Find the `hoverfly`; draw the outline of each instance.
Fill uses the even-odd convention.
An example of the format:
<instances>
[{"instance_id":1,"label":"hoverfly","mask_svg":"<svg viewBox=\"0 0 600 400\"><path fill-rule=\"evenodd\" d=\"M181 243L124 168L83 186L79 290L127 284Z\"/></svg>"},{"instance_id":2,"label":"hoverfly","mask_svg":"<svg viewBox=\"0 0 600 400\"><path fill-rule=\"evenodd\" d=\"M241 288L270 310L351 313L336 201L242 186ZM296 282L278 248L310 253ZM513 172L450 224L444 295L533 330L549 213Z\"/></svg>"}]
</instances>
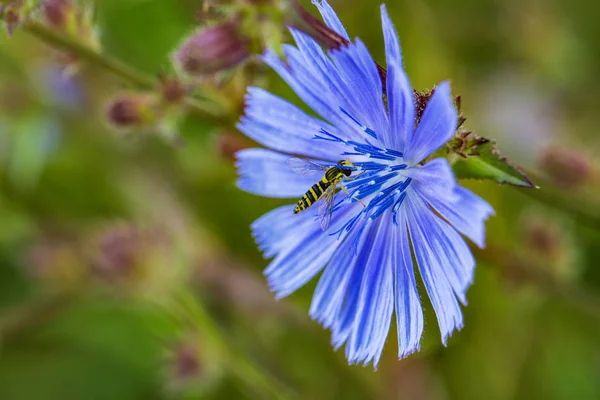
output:
<instances>
[{"instance_id":1,"label":"hoverfly","mask_svg":"<svg viewBox=\"0 0 600 400\"><path fill-rule=\"evenodd\" d=\"M294 210L294 215L310 207L320 199L322 200L319 206L318 214L322 230L325 231L329 225L335 203L334 199L338 183L345 179L355 179L350 177L352 173L357 170L353 163L346 159L329 166L322 165L307 159L299 158L292 158L287 162L294 172L304 175L315 173L317 171L325 171L323 178L312 186L298 201ZM339 186L348 194L348 192L343 185Z\"/></svg>"}]
</instances>

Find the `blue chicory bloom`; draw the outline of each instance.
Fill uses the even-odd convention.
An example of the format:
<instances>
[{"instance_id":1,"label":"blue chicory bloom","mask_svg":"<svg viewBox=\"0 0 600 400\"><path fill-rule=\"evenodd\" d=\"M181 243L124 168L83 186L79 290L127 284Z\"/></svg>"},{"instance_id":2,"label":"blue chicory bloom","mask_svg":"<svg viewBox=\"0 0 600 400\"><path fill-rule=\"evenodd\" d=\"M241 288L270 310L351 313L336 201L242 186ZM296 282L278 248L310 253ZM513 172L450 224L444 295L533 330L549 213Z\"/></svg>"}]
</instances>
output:
<instances>
[{"instance_id":1,"label":"blue chicory bloom","mask_svg":"<svg viewBox=\"0 0 600 400\"><path fill-rule=\"evenodd\" d=\"M332 331L332 342L336 349L345 344L346 355L350 363L378 364L395 310L400 359L419 350L423 329L423 313L416 284L413 256L438 319L443 344L453 331L464 326L459 302L466 304L466 291L473 280L475 261L460 232L482 248L484 244L484 222L494 211L487 203L467 189L458 186L448 162L442 158L424 161L453 137L457 124L457 113L453 105L448 82L439 83L417 125L413 91L403 69L401 52L397 35L384 5L381 12L387 64L386 103L377 67L365 46L359 39L342 49L325 52L312 38L291 28L297 47L284 45L285 62L270 50L262 57L322 119L310 116L288 102L259 88L249 88L246 113L237 128L269 149L248 149L238 152L239 188L258 195L280 198L300 198L321 176L298 175L288 165L289 157L300 155L327 166L348 158L355 166L354 180L346 179L342 182L350 193L337 192L335 207L329 228L322 232L314 206L298 214L293 214L294 204L280 207L259 218L252 226L253 233L266 258L275 257L265 271L270 286L279 298L291 294L322 271L310 308L310 315ZM328 26L349 40L345 29L330 6L323 1L315 2Z\"/></svg>"}]
</instances>

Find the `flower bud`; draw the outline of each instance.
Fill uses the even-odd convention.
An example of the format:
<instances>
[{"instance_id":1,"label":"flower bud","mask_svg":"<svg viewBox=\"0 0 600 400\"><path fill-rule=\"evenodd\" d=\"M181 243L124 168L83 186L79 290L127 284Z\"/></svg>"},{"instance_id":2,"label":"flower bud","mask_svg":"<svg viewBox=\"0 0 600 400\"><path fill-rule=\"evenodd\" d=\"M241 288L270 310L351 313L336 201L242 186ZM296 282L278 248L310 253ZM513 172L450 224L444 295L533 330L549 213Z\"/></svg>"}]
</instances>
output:
<instances>
[{"instance_id":1,"label":"flower bud","mask_svg":"<svg viewBox=\"0 0 600 400\"><path fill-rule=\"evenodd\" d=\"M160 90L163 98L166 102L171 103L177 103L181 101L189 92L189 88L185 84L179 80L174 78L165 77L161 77L161 81Z\"/></svg>"},{"instance_id":2,"label":"flower bud","mask_svg":"<svg viewBox=\"0 0 600 400\"><path fill-rule=\"evenodd\" d=\"M202 367L198 348L190 343L181 343L173 350L172 363L173 375L175 379L184 380L192 378L199 375L202 371Z\"/></svg>"},{"instance_id":3,"label":"flower bud","mask_svg":"<svg viewBox=\"0 0 600 400\"><path fill-rule=\"evenodd\" d=\"M142 233L134 227L126 225L122 226L115 226L108 229L97 238L90 264L94 275L106 281L113 282L120 281L132 275L139 265L142 254L142 248L144 240Z\"/></svg>"},{"instance_id":4,"label":"flower bud","mask_svg":"<svg viewBox=\"0 0 600 400\"><path fill-rule=\"evenodd\" d=\"M156 105L154 100L151 96L140 94L134 94L132 95L124 95L115 99L109 104L107 112L107 117L112 124L118 127L128 127L139 126L147 124L154 120L156 111Z\"/></svg>"},{"instance_id":5,"label":"flower bud","mask_svg":"<svg viewBox=\"0 0 600 400\"><path fill-rule=\"evenodd\" d=\"M75 8L72 0L44 0L42 6L45 18L49 25L60 30L66 30L68 25L70 25L75 15Z\"/></svg>"},{"instance_id":6,"label":"flower bud","mask_svg":"<svg viewBox=\"0 0 600 400\"><path fill-rule=\"evenodd\" d=\"M231 68L242 62L249 56L248 41L240 35L237 22L229 22L199 30L186 40L175 52L175 59L180 68L188 74L194 76L204 76L213 74L223 70Z\"/></svg>"},{"instance_id":7,"label":"flower bud","mask_svg":"<svg viewBox=\"0 0 600 400\"><path fill-rule=\"evenodd\" d=\"M557 226L549 223L545 223L538 219L529 218L524 226L524 232L526 247L527 248L545 256L549 257L555 254L559 249L561 245L561 236Z\"/></svg>"},{"instance_id":8,"label":"flower bud","mask_svg":"<svg viewBox=\"0 0 600 400\"><path fill-rule=\"evenodd\" d=\"M540 163L543 170L550 179L557 185L563 188L577 188L587 181L591 177L592 169L590 161L579 152L559 147L549 147L543 153Z\"/></svg>"},{"instance_id":9,"label":"flower bud","mask_svg":"<svg viewBox=\"0 0 600 400\"><path fill-rule=\"evenodd\" d=\"M166 391L174 398L203 398L219 384L224 375L222 356L219 350L213 346L208 346L202 335L195 330L191 331L182 327L180 339L168 346L169 355L165 365Z\"/></svg>"},{"instance_id":10,"label":"flower bud","mask_svg":"<svg viewBox=\"0 0 600 400\"><path fill-rule=\"evenodd\" d=\"M0 18L4 20L7 31L10 36L22 20L23 6L23 0L15 0L13 1L9 1L3 4L0 4Z\"/></svg>"}]
</instances>

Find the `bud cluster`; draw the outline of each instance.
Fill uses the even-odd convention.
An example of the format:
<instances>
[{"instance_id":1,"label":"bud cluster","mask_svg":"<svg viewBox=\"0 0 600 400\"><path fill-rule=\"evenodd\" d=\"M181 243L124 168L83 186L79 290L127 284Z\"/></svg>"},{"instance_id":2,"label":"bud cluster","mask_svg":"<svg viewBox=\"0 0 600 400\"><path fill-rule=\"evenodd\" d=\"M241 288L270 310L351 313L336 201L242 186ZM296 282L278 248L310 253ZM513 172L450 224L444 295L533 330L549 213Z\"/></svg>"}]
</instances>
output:
<instances>
[{"instance_id":1,"label":"bud cluster","mask_svg":"<svg viewBox=\"0 0 600 400\"><path fill-rule=\"evenodd\" d=\"M175 143L179 142L178 126L183 119L186 109L184 100L190 91L189 87L177 78L163 77L160 82L157 91L141 91L125 93L111 99L106 108L106 117L111 126L124 131L142 131L155 133Z\"/></svg>"}]
</instances>

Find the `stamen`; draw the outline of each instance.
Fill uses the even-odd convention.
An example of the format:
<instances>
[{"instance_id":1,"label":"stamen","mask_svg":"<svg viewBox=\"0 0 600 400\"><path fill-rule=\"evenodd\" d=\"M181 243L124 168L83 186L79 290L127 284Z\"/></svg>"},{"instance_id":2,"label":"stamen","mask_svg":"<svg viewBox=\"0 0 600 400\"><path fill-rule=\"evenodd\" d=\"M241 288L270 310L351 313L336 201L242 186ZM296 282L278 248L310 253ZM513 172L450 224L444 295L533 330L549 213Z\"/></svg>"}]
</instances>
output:
<instances>
[{"instance_id":1,"label":"stamen","mask_svg":"<svg viewBox=\"0 0 600 400\"><path fill-rule=\"evenodd\" d=\"M369 162L359 162L353 163L356 167L360 167L363 170L374 171L376 172L388 168L388 164L384 164L375 162L367 161Z\"/></svg>"},{"instance_id":2,"label":"stamen","mask_svg":"<svg viewBox=\"0 0 600 400\"><path fill-rule=\"evenodd\" d=\"M390 149L386 149L386 153L397 157L403 157L403 153L401 152Z\"/></svg>"},{"instance_id":3,"label":"stamen","mask_svg":"<svg viewBox=\"0 0 600 400\"><path fill-rule=\"evenodd\" d=\"M394 203L394 197L392 196L388 196L374 213L370 215L369 219L373 220L380 216L380 215Z\"/></svg>"},{"instance_id":4,"label":"stamen","mask_svg":"<svg viewBox=\"0 0 600 400\"><path fill-rule=\"evenodd\" d=\"M359 217L364 213L364 209L363 209L355 216L349 220L337 231L329 234L331 236L338 234L338 239L339 240L341 236L344 231L349 232L351 231Z\"/></svg>"},{"instance_id":5,"label":"stamen","mask_svg":"<svg viewBox=\"0 0 600 400\"><path fill-rule=\"evenodd\" d=\"M326 131L326 130L322 128L319 130L319 134L320 133L327 136L328 137L324 137L317 135L316 134L313 138L315 139L319 139L334 142L340 142L346 144L348 144L348 142Z\"/></svg>"},{"instance_id":6,"label":"stamen","mask_svg":"<svg viewBox=\"0 0 600 400\"><path fill-rule=\"evenodd\" d=\"M363 189L365 191L361 194L364 196L369 195L376 192L381 185L390 179L395 177L398 175L395 173L388 173L388 174L381 176L361 178L354 181L349 182L346 186L348 188L354 188L364 186L368 186Z\"/></svg>"},{"instance_id":7,"label":"stamen","mask_svg":"<svg viewBox=\"0 0 600 400\"><path fill-rule=\"evenodd\" d=\"M342 139L322 128L314 138L334 142L339 142L351 147L353 151L342 152L342 156L363 156L384 162L372 161L355 162L352 171L362 171L361 176L345 182L345 188L350 193L334 206L334 211L338 210L343 205L357 200L363 200L377 193L369 202L364 209L348 221L337 231L329 235L338 235L338 241L343 233L352 230L363 213L368 214L367 223L379 217L392 206L393 212L393 223L397 225L397 213L406 196L406 190L412 181L411 177L399 182L398 172L408 168L407 164L393 163L404 157L403 153L395 150L382 148L373 145L367 139L365 143ZM376 133L364 125L340 106L341 111L369 135L377 139ZM366 224L363 224L356 237L352 247L356 247ZM392 178L396 182L389 187L383 188Z\"/></svg>"},{"instance_id":8,"label":"stamen","mask_svg":"<svg viewBox=\"0 0 600 400\"><path fill-rule=\"evenodd\" d=\"M397 212L400 206L403 202L407 194L406 192L403 192L393 207L393 221L394 225L398 225L397 218Z\"/></svg>"},{"instance_id":9,"label":"stamen","mask_svg":"<svg viewBox=\"0 0 600 400\"><path fill-rule=\"evenodd\" d=\"M354 250L354 254L357 255L358 253L358 247L359 241L367 225L367 223L371 220L367 220L361 227L359 231L356 236L352 245L352 249Z\"/></svg>"},{"instance_id":10,"label":"stamen","mask_svg":"<svg viewBox=\"0 0 600 400\"><path fill-rule=\"evenodd\" d=\"M360 122L356 119L342 107L339 107L340 110L354 122L359 126L360 126L363 131L377 140L377 136L375 132L370 128L369 128Z\"/></svg>"}]
</instances>

